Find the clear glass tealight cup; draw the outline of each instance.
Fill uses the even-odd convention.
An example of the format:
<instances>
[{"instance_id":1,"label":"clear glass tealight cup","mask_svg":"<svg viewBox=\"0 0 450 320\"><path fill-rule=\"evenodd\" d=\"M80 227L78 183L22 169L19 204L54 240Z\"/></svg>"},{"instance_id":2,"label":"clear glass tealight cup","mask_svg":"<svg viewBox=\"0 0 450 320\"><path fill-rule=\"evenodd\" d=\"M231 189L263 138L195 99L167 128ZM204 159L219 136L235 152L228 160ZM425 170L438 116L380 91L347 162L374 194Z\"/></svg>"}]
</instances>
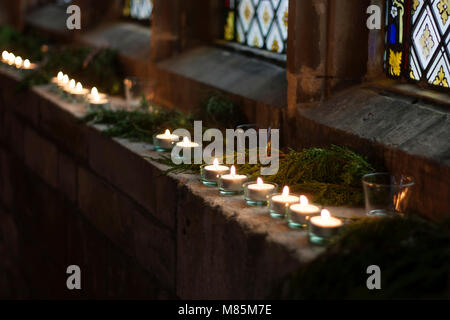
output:
<instances>
[{"instance_id":1,"label":"clear glass tealight cup","mask_svg":"<svg viewBox=\"0 0 450 320\"><path fill-rule=\"evenodd\" d=\"M218 184L220 194L225 195L238 195L244 193L244 184L248 182L249 176L247 175L233 174L232 169L230 174L224 174L219 177Z\"/></svg>"},{"instance_id":2,"label":"clear glass tealight cup","mask_svg":"<svg viewBox=\"0 0 450 320\"><path fill-rule=\"evenodd\" d=\"M224 165L220 165L216 159L212 165L210 164L205 164L200 167L201 179L203 184L209 186L217 186L220 176L223 175L230 173L230 169L229 167Z\"/></svg>"},{"instance_id":3,"label":"clear glass tealight cup","mask_svg":"<svg viewBox=\"0 0 450 320\"><path fill-rule=\"evenodd\" d=\"M170 131L169 134L165 133L166 134L157 134L153 135L153 143L155 151L160 152L170 152L173 148L175 144L179 141L180 137L176 135L170 134Z\"/></svg>"},{"instance_id":4,"label":"clear glass tealight cup","mask_svg":"<svg viewBox=\"0 0 450 320\"><path fill-rule=\"evenodd\" d=\"M248 182L243 185L244 189L244 197L248 205L253 206L266 206L272 194L277 192L278 186L276 183L259 183L259 179L256 181Z\"/></svg>"},{"instance_id":5,"label":"clear glass tealight cup","mask_svg":"<svg viewBox=\"0 0 450 320\"><path fill-rule=\"evenodd\" d=\"M271 218L285 218L289 207L291 205L299 202L299 197L294 195L290 195L288 190L286 193L285 191L289 189L284 188L283 193L275 193L270 196L269 201L269 210Z\"/></svg>"},{"instance_id":6,"label":"clear glass tealight cup","mask_svg":"<svg viewBox=\"0 0 450 320\"><path fill-rule=\"evenodd\" d=\"M302 195L300 198L300 202L296 203L290 205L287 211L286 218L289 227L293 229L300 229L308 227L309 219L314 216L319 215L322 207L322 206L316 204L310 203L306 197Z\"/></svg>"},{"instance_id":7,"label":"clear glass tealight cup","mask_svg":"<svg viewBox=\"0 0 450 320\"><path fill-rule=\"evenodd\" d=\"M366 216L391 216L405 214L410 204L410 197L415 181L413 177L405 175L394 175L387 173L371 173L363 176L362 180L365 198Z\"/></svg>"}]
</instances>

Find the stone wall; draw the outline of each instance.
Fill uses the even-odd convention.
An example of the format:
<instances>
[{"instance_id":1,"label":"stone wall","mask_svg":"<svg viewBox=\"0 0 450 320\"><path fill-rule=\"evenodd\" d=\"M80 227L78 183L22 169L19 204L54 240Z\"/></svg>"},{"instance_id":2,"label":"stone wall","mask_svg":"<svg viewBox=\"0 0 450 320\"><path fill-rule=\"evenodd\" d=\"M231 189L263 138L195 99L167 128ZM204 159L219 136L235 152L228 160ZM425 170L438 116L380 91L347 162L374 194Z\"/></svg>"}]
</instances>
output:
<instances>
[{"instance_id":1,"label":"stone wall","mask_svg":"<svg viewBox=\"0 0 450 320\"><path fill-rule=\"evenodd\" d=\"M270 218L265 208L248 208L241 197L220 198L216 189L203 186L196 175L162 175L162 166L143 157L158 157L150 145L109 138L102 135L98 127L88 126L79 120L86 113L84 105L69 104L61 100L45 86L22 92L16 92L18 81L14 75L0 70L0 219L2 223L0 230L1 277L2 297L51 298L206 298L267 298L282 278L317 256L323 249L308 245L306 231L291 231L283 221ZM71 264L80 265L82 272L82 291L70 291L66 289L66 267ZM362 209L333 208L336 214L344 216L362 215Z\"/></svg>"}]
</instances>

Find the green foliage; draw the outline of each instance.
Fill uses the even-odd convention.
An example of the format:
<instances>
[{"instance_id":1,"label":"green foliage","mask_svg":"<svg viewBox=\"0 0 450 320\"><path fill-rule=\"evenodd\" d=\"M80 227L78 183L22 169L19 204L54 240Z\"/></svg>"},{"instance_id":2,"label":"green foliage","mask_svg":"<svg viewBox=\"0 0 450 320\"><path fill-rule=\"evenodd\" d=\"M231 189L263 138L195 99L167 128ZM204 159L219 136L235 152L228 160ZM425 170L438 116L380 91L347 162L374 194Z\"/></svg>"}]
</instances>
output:
<instances>
[{"instance_id":1,"label":"green foliage","mask_svg":"<svg viewBox=\"0 0 450 320\"><path fill-rule=\"evenodd\" d=\"M215 127L228 128L233 128L238 125L246 122L246 118L239 107L232 101L219 92L216 91L211 93L207 99L202 103L202 107L200 117L205 119Z\"/></svg>"},{"instance_id":2,"label":"green foliage","mask_svg":"<svg viewBox=\"0 0 450 320\"><path fill-rule=\"evenodd\" d=\"M342 232L317 259L288 278L282 286L284 294L277 292L276 296L284 298L305 299L389 299L450 298L449 278L450 274L450 218L437 223L426 221L416 217L397 218L366 218L348 225ZM369 276L365 271L369 265L378 265L381 269L381 290L367 290L366 281Z\"/></svg>"},{"instance_id":3,"label":"green foliage","mask_svg":"<svg viewBox=\"0 0 450 320\"><path fill-rule=\"evenodd\" d=\"M374 172L374 168L361 156L346 148L333 145L329 148L315 148L305 149L301 152L297 152L293 150L286 154L280 163L280 168L276 175L268 177L266 180L274 182L281 186L288 185L295 192L299 192L312 194L315 202L327 205L361 205L363 201L363 195L361 183L362 176L368 173Z\"/></svg>"},{"instance_id":4,"label":"green foliage","mask_svg":"<svg viewBox=\"0 0 450 320\"><path fill-rule=\"evenodd\" d=\"M49 83L52 78L60 71L69 74L69 76L82 82L84 86L91 87L96 86L100 91L112 94L120 94L123 90L122 74L117 59L117 55L116 51L109 49L94 50L89 48L77 48L68 47L64 48L59 48L51 50L47 53L46 63L38 70L24 79L22 83L22 87Z\"/></svg>"},{"instance_id":5,"label":"green foliage","mask_svg":"<svg viewBox=\"0 0 450 320\"><path fill-rule=\"evenodd\" d=\"M108 128L103 133L108 136L113 137L126 138L135 141L141 141L149 143L153 142L152 138L154 134L163 132L166 129L186 128L189 129L191 125L191 121L189 117L178 112L156 109L151 112L143 110L132 111L122 110L113 111L100 108L99 109L88 113L83 120L86 122L91 122L95 124L107 124Z\"/></svg>"},{"instance_id":6,"label":"green foliage","mask_svg":"<svg viewBox=\"0 0 450 320\"><path fill-rule=\"evenodd\" d=\"M43 39L35 35L31 34L25 34L14 28L10 26L0 26L0 53L6 50L13 53L17 56L20 56L24 59L29 59L33 62L39 61L43 59L43 54L41 50L42 47L45 43Z\"/></svg>"}]
</instances>

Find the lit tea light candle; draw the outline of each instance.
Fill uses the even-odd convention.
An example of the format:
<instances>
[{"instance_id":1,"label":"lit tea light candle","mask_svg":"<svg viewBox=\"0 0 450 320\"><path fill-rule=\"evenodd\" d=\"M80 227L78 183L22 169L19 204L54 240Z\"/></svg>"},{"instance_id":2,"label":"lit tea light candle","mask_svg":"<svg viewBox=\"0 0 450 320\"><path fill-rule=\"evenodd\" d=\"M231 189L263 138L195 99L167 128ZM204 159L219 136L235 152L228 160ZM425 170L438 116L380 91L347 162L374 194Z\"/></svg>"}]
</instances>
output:
<instances>
[{"instance_id":1,"label":"lit tea light candle","mask_svg":"<svg viewBox=\"0 0 450 320\"><path fill-rule=\"evenodd\" d=\"M282 194L276 194L271 196L269 205L269 209L270 213L273 218L277 218L284 217L286 214L287 210L290 205L298 202L299 201L299 197L298 196L290 195L290 191L288 186L284 186Z\"/></svg>"},{"instance_id":2,"label":"lit tea light candle","mask_svg":"<svg viewBox=\"0 0 450 320\"><path fill-rule=\"evenodd\" d=\"M88 108L108 108L109 106L109 101L106 95L102 94L102 95L98 93L97 89L94 87L96 90L91 90L91 94L89 94L88 99Z\"/></svg>"},{"instance_id":3,"label":"lit tea light candle","mask_svg":"<svg viewBox=\"0 0 450 320\"><path fill-rule=\"evenodd\" d=\"M16 68L20 69L22 67L23 61L21 57L20 56L16 56L18 57L15 57L15 59L14 63L16 67Z\"/></svg>"},{"instance_id":4,"label":"lit tea light candle","mask_svg":"<svg viewBox=\"0 0 450 320\"><path fill-rule=\"evenodd\" d=\"M300 199L300 203L292 204L288 209L288 223L291 228L299 228L306 227L310 217L318 215L320 213L320 209L317 205L310 204L307 197L301 194Z\"/></svg>"},{"instance_id":5,"label":"lit tea light candle","mask_svg":"<svg viewBox=\"0 0 450 320\"><path fill-rule=\"evenodd\" d=\"M64 74L60 71L59 71L56 77L53 77L51 81L54 85L59 86L61 86L63 81Z\"/></svg>"},{"instance_id":6,"label":"lit tea light candle","mask_svg":"<svg viewBox=\"0 0 450 320\"><path fill-rule=\"evenodd\" d=\"M325 209L321 211L321 216L314 216L309 219L309 237L311 242L320 244L325 242L331 238L336 235L339 230L343 225L342 220L331 216L330 212Z\"/></svg>"},{"instance_id":7,"label":"lit tea light candle","mask_svg":"<svg viewBox=\"0 0 450 320\"><path fill-rule=\"evenodd\" d=\"M229 167L224 165L220 165L218 160L219 159L215 158L212 165L202 165L201 168L201 176L203 184L208 185L217 185L217 182L220 176L221 175L226 174L230 172L230 168Z\"/></svg>"},{"instance_id":8,"label":"lit tea light candle","mask_svg":"<svg viewBox=\"0 0 450 320\"><path fill-rule=\"evenodd\" d=\"M89 92L89 90L84 88L80 82L78 82L75 87L74 89L70 90L70 94L74 102L83 102L86 96Z\"/></svg>"},{"instance_id":9,"label":"lit tea light candle","mask_svg":"<svg viewBox=\"0 0 450 320\"><path fill-rule=\"evenodd\" d=\"M278 187L278 185L274 183L264 183L262 179L258 178L256 182L249 182L244 185L244 193L245 199L248 205L257 205L259 206L266 205L268 201L270 196L275 192Z\"/></svg>"},{"instance_id":10,"label":"lit tea light candle","mask_svg":"<svg viewBox=\"0 0 450 320\"><path fill-rule=\"evenodd\" d=\"M2 61L3 63L7 63L8 61L9 56L9 52L5 50L5 51L2 52Z\"/></svg>"},{"instance_id":11,"label":"lit tea light candle","mask_svg":"<svg viewBox=\"0 0 450 320\"><path fill-rule=\"evenodd\" d=\"M102 93L99 93L98 89L95 87L94 86L91 90L90 94L89 94L88 98L93 98L93 99L97 97L100 97L98 98L103 99L107 97L107 95Z\"/></svg>"},{"instance_id":12,"label":"lit tea light candle","mask_svg":"<svg viewBox=\"0 0 450 320\"><path fill-rule=\"evenodd\" d=\"M74 79L71 79L66 87L66 91L69 92L70 92L75 89L76 85L76 83Z\"/></svg>"},{"instance_id":13,"label":"lit tea light candle","mask_svg":"<svg viewBox=\"0 0 450 320\"><path fill-rule=\"evenodd\" d=\"M244 191L243 186L248 180L248 176L236 174L236 169L234 165L232 165L229 174L225 174L220 176L218 183L219 188L219 192L224 195L233 195L240 194Z\"/></svg>"},{"instance_id":14,"label":"lit tea light candle","mask_svg":"<svg viewBox=\"0 0 450 320\"><path fill-rule=\"evenodd\" d=\"M9 53L8 58L8 59L7 63L11 66L13 66L15 62L15 55L13 53Z\"/></svg>"},{"instance_id":15,"label":"lit tea light candle","mask_svg":"<svg viewBox=\"0 0 450 320\"><path fill-rule=\"evenodd\" d=\"M177 135L171 134L169 129L166 129L165 133L163 134L157 134L157 135L153 137L154 146L155 150L159 152L163 152L170 151L173 147L175 143L179 140L179 136Z\"/></svg>"}]
</instances>

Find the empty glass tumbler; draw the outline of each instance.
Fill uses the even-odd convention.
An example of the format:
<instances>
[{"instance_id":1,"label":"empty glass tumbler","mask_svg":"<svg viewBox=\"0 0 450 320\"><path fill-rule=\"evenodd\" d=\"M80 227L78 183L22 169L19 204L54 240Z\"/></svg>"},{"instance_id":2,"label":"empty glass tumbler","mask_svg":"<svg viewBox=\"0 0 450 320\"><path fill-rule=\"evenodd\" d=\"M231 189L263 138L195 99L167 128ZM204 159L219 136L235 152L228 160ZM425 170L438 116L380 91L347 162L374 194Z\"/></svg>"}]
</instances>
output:
<instances>
[{"instance_id":1,"label":"empty glass tumbler","mask_svg":"<svg viewBox=\"0 0 450 320\"><path fill-rule=\"evenodd\" d=\"M374 173L365 175L362 179L365 197L366 214L369 216L390 216L404 213L407 209L410 200L411 190L415 182L413 177L404 175L392 175L388 173Z\"/></svg>"}]
</instances>

